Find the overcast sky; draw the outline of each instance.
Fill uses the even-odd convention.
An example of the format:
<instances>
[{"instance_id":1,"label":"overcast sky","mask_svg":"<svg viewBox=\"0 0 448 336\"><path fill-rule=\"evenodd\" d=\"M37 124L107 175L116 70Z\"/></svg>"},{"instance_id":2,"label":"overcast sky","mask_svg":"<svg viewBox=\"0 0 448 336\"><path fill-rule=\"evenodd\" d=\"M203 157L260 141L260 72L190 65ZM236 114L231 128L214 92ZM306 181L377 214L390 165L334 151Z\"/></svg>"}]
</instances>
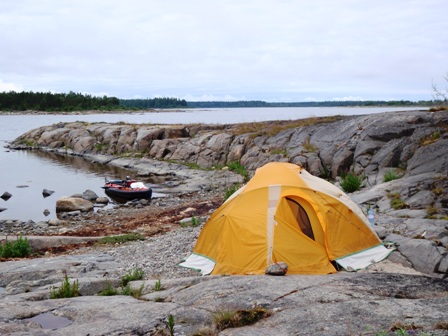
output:
<instances>
[{"instance_id":1,"label":"overcast sky","mask_svg":"<svg viewBox=\"0 0 448 336\"><path fill-rule=\"evenodd\" d=\"M0 91L75 92L130 98L174 97L191 101L218 100L308 101L317 100L432 100L432 82L444 89L448 84L443 77L448 71L448 0L377 0L373 1L325 0L105 0L0 0Z\"/></svg>"}]
</instances>

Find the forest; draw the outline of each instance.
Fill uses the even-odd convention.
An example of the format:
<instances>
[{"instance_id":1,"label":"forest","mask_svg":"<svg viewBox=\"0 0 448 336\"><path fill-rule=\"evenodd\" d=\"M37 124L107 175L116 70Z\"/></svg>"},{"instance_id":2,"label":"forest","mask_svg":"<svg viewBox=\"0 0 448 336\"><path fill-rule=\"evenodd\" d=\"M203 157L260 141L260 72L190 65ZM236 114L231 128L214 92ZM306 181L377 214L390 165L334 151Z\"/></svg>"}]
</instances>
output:
<instances>
[{"instance_id":1,"label":"forest","mask_svg":"<svg viewBox=\"0 0 448 336\"><path fill-rule=\"evenodd\" d=\"M188 108L186 100L182 100L175 98L155 98L151 99L120 99L120 105L126 108L139 109L167 108Z\"/></svg>"},{"instance_id":2,"label":"forest","mask_svg":"<svg viewBox=\"0 0 448 336\"><path fill-rule=\"evenodd\" d=\"M371 107L375 106L378 107L387 106L391 107L395 106L399 107L404 106L433 106L433 101L422 101L414 102L406 100L397 100L395 101L331 101L309 102L276 102L254 101L233 101L235 102L222 101L187 102L187 106L191 108L234 108L241 107L239 108L248 107Z\"/></svg>"},{"instance_id":3,"label":"forest","mask_svg":"<svg viewBox=\"0 0 448 336\"><path fill-rule=\"evenodd\" d=\"M66 93L57 93L27 92L0 92L0 110L5 111L25 111L29 110L44 111L74 111L97 110L114 110L120 108L120 102L118 98L105 96L101 97L97 97L86 94L72 92Z\"/></svg>"},{"instance_id":4,"label":"forest","mask_svg":"<svg viewBox=\"0 0 448 336\"><path fill-rule=\"evenodd\" d=\"M407 100L383 101L332 101L310 102L267 102L259 100L239 101L195 101L187 102L186 100L175 98L120 99L115 97L98 97L87 94L76 93L71 91L69 93L31 92L12 92L0 92L0 111L35 111L58 112L85 111L89 110L106 111L161 109L186 108L228 108L269 107L360 107L387 106L391 107L418 106L416 107L434 106L439 101L421 101L415 102Z\"/></svg>"},{"instance_id":5,"label":"forest","mask_svg":"<svg viewBox=\"0 0 448 336\"><path fill-rule=\"evenodd\" d=\"M143 109L166 108L187 108L187 101L174 98L133 99L121 99L114 97L98 97L87 94L76 93L71 91L67 94L66 93L34 92L0 92L0 111L25 111L29 110L55 112L62 111L80 111L93 110L114 111L128 109L133 109L138 110Z\"/></svg>"}]
</instances>

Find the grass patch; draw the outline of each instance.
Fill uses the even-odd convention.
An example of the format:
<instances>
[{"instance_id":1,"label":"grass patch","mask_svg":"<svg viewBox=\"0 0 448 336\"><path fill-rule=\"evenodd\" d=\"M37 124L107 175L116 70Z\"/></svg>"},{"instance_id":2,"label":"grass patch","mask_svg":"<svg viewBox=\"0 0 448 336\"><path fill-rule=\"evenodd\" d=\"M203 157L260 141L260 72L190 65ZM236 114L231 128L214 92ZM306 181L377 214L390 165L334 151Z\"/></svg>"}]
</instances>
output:
<instances>
[{"instance_id":1,"label":"grass patch","mask_svg":"<svg viewBox=\"0 0 448 336\"><path fill-rule=\"evenodd\" d=\"M316 147L310 143L310 140L309 139L303 143L303 146L306 151L311 152L315 152L317 151L317 147Z\"/></svg>"},{"instance_id":2,"label":"grass patch","mask_svg":"<svg viewBox=\"0 0 448 336\"><path fill-rule=\"evenodd\" d=\"M245 182L249 180L249 174L245 167L240 163L236 161L232 161L234 162L230 162L228 165L229 170L233 171L243 176Z\"/></svg>"},{"instance_id":3,"label":"grass patch","mask_svg":"<svg viewBox=\"0 0 448 336\"><path fill-rule=\"evenodd\" d=\"M287 152L286 149L280 148L276 148L278 149L272 149L270 152L271 155L283 155L281 156L285 157L287 156Z\"/></svg>"},{"instance_id":4,"label":"grass patch","mask_svg":"<svg viewBox=\"0 0 448 336\"><path fill-rule=\"evenodd\" d=\"M158 280L157 280L154 286L154 291L161 291L163 289L162 284L160 279Z\"/></svg>"},{"instance_id":5,"label":"grass patch","mask_svg":"<svg viewBox=\"0 0 448 336\"><path fill-rule=\"evenodd\" d=\"M120 283L122 287L126 287L129 283L129 282L137 280L141 280L143 279L144 271L140 269L136 268L132 270L128 270L128 272L121 278L121 282Z\"/></svg>"},{"instance_id":6,"label":"grass patch","mask_svg":"<svg viewBox=\"0 0 448 336\"><path fill-rule=\"evenodd\" d=\"M204 169L199 165L196 163L186 162L182 162L181 164L191 169L202 170Z\"/></svg>"},{"instance_id":7,"label":"grass patch","mask_svg":"<svg viewBox=\"0 0 448 336\"><path fill-rule=\"evenodd\" d=\"M438 112L448 110L448 106L439 106L437 107L431 107L429 110L429 112Z\"/></svg>"},{"instance_id":8,"label":"grass patch","mask_svg":"<svg viewBox=\"0 0 448 336\"><path fill-rule=\"evenodd\" d=\"M196 163L188 162L180 162L173 160L167 159L162 160L165 162L176 164L180 164L189 168L190 169L201 170L206 171L215 170L219 169L219 165L216 165L212 167L202 167Z\"/></svg>"},{"instance_id":9,"label":"grass patch","mask_svg":"<svg viewBox=\"0 0 448 336\"><path fill-rule=\"evenodd\" d=\"M392 193L387 196L390 198L390 204L392 208L396 210L408 208L408 206L401 198L399 193Z\"/></svg>"},{"instance_id":10,"label":"grass patch","mask_svg":"<svg viewBox=\"0 0 448 336\"><path fill-rule=\"evenodd\" d=\"M118 295L118 290L112 286L110 282L108 281L106 281L106 288L100 292L99 291L98 295L103 296L113 296Z\"/></svg>"},{"instance_id":11,"label":"grass patch","mask_svg":"<svg viewBox=\"0 0 448 336\"><path fill-rule=\"evenodd\" d=\"M319 177L324 179L329 180L331 177L331 170L330 168L326 166L323 166L319 168Z\"/></svg>"},{"instance_id":12,"label":"grass patch","mask_svg":"<svg viewBox=\"0 0 448 336\"><path fill-rule=\"evenodd\" d=\"M166 325L168 329L170 336L174 336L174 332L175 320L173 315L171 314L169 314L167 318Z\"/></svg>"},{"instance_id":13,"label":"grass patch","mask_svg":"<svg viewBox=\"0 0 448 336\"><path fill-rule=\"evenodd\" d=\"M417 330L422 328L413 324L407 325L405 325L401 323L394 323L389 330L390 333L383 334L381 333L375 335L389 335L404 336L413 335L428 336L432 334L423 331L419 331Z\"/></svg>"},{"instance_id":14,"label":"grass patch","mask_svg":"<svg viewBox=\"0 0 448 336\"><path fill-rule=\"evenodd\" d=\"M97 243L100 244L120 244L125 243L130 241L145 240L145 238L143 235L136 233L129 233L131 234L127 234L115 236L110 236L101 238Z\"/></svg>"},{"instance_id":15,"label":"grass patch","mask_svg":"<svg viewBox=\"0 0 448 336\"><path fill-rule=\"evenodd\" d=\"M189 227L196 227L200 225L201 224L201 220L200 217L196 217L193 215L190 220L191 221L185 220L187 221L182 221L180 222L180 226L184 228Z\"/></svg>"},{"instance_id":16,"label":"grass patch","mask_svg":"<svg viewBox=\"0 0 448 336\"><path fill-rule=\"evenodd\" d=\"M192 227L196 227L200 225L201 222L199 217L195 217L194 214L191 218L191 225Z\"/></svg>"},{"instance_id":17,"label":"grass patch","mask_svg":"<svg viewBox=\"0 0 448 336\"><path fill-rule=\"evenodd\" d=\"M271 312L255 304L254 307L250 309L224 310L220 310L213 314L213 320L217 329L221 331L228 328L233 328L245 326L254 324L263 318L271 316L272 314Z\"/></svg>"},{"instance_id":18,"label":"grass patch","mask_svg":"<svg viewBox=\"0 0 448 336\"><path fill-rule=\"evenodd\" d=\"M438 212L437 208L436 208L433 206L429 206L426 208L427 214L427 218L433 219Z\"/></svg>"},{"instance_id":19,"label":"grass patch","mask_svg":"<svg viewBox=\"0 0 448 336\"><path fill-rule=\"evenodd\" d=\"M0 245L0 258L21 258L29 256L31 253L31 248L28 239L25 237L24 239L21 234L15 241L11 242L7 240L5 243Z\"/></svg>"},{"instance_id":20,"label":"grass patch","mask_svg":"<svg viewBox=\"0 0 448 336\"><path fill-rule=\"evenodd\" d=\"M37 145L33 140L27 139L23 139L18 142L19 145L23 145L29 147L37 147Z\"/></svg>"},{"instance_id":21,"label":"grass patch","mask_svg":"<svg viewBox=\"0 0 448 336\"><path fill-rule=\"evenodd\" d=\"M285 121L276 121L253 123L243 123L239 124L231 130L233 135L239 135L251 133L255 136L274 136L281 132L285 130L326 123L335 122L344 118L341 116L330 116L326 117L312 117L304 119Z\"/></svg>"},{"instance_id":22,"label":"grass patch","mask_svg":"<svg viewBox=\"0 0 448 336\"><path fill-rule=\"evenodd\" d=\"M121 294L124 295L131 296L135 298L139 298L142 294L143 292L144 286L143 282L142 285L137 289L131 289L130 284L129 282L126 286L122 287L122 291Z\"/></svg>"},{"instance_id":23,"label":"grass patch","mask_svg":"<svg viewBox=\"0 0 448 336\"><path fill-rule=\"evenodd\" d=\"M435 131L429 135L420 139L420 145L422 146L426 146L435 142L441 137L441 132L439 131Z\"/></svg>"},{"instance_id":24,"label":"grass patch","mask_svg":"<svg viewBox=\"0 0 448 336\"><path fill-rule=\"evenodd\" d=\"M107 281L106 284L106 288L100 292L99 291L98 295L103 296L111 296L120 295L133 296L134 298L138 298L142 295L144 287L144 283L137 289L131 289L130 283L128 283L124 286L121 287L121 291L113 287L109 281Z\"/></svg>"},{"instance_id":25,"label":"grass patch","mask_svg":"<svg viewBox=\"0 0 448 336\"><path fill-rule=\"evenodd\" d=\"M384 175L383 181L386 182L388 182L397 179L398 177L395 171L393 170L387 170Z\"/></svg>"},{"instance_id":26,"label":"grass patch","mask_svg":"<svg viewBox=\"0 0 448 336\"><path fill-rule=\"evenodd\" d=\"M438 196L442 195L444 191L442 187L438 186L440 187L434 187L432 190L433 193L437 196Z\"/></svg>"},{"instance_id":27,"label":"grass patch","mask_svg":"<svg viewBox=\"0 0 448 336\"><path fill-rule=\"evenodd\" d=\"M110 144L108 143L105 144L101 143L97 143L95 147L97 151L97 152L102 153L100 152L106 151L110 148Z\"/></svg>"},{"instance_id":28,"label":"grass patch","mask_svg":"<svg viewBox=\"0 0 448 336\"><path fill-rule=\"evenodd\" d=\"M70 283L67 275L65 273L64 279L61 286L58 288L52 288L50 294L50 299L69 298L73 297L77 297L79 295L78 284L78 280L74 281L71 285Z\"/></svg>"},{"instance_id":29,"label":"grass patch","mask_svg":"<svg viewBox=\"0 0 448 336\"><path fill-rule=\"evenodd\" d=\"M225 190L224 201L228 199L231 196L239 189L240 189L241 185L239 184L234 184Z\"/></svg>"},{"instance_id":30,"label":"grass patch","mask_svg":"<svg viewBox=\"0 0 448 336\"><path fill-rule=\"evenodd\" d=\"M360 189L361 185L362 178L356 175L351 173L347 173L347 174L342 175L341 186L344 191L348 193L350 193L356 191Z\"/></svg>"}]
</instances>

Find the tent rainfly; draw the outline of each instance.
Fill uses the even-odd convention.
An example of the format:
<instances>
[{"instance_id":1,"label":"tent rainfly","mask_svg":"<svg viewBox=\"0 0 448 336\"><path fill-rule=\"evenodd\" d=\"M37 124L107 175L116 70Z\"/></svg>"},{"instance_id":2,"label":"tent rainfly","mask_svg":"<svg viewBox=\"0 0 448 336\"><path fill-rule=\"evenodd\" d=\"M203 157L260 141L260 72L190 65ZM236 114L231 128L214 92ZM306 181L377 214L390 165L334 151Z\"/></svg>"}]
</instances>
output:
<instances>
[{"instance_id":1,"label":"tent rainfly","mask_svg":"<svg viewBox=\"0 0 448 336\"><path fill-rule=\"evenodd\" d=\"M252 179L229 198L215 211L203 227L192 253L180 266L196 269L203 274L265 274L266 267L277 262L285 262L288 266L288 274L327 274L336 272L335 263L350 271L362 269L387 257L391 251L384 247L365 216L359 208L347 195L334 185L320 178L313 176L300 166L289 163L271 162L258 169Z\"/></svg>"}]
</instances>

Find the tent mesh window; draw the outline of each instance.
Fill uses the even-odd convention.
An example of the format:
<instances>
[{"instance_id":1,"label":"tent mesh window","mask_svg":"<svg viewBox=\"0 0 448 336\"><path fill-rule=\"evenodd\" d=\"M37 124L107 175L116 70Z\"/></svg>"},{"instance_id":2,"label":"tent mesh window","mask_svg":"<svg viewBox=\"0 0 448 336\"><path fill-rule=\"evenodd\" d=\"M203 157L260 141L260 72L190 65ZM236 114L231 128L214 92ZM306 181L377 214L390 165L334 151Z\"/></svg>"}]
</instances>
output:
<instances>
[{"instance_id":1,"label":"tent mesh window","mask_svg":"<svg viewBox=\"0 0 448 336\"><path fill-rule=\"evenodd\" d=\"M308 236L310 239L315 240L314 235L309 218L306 212L302 206L296 201L292 199L287 197L286 199L298 223L300 228L304 234Z\"/></svg>"}]
</instances>

